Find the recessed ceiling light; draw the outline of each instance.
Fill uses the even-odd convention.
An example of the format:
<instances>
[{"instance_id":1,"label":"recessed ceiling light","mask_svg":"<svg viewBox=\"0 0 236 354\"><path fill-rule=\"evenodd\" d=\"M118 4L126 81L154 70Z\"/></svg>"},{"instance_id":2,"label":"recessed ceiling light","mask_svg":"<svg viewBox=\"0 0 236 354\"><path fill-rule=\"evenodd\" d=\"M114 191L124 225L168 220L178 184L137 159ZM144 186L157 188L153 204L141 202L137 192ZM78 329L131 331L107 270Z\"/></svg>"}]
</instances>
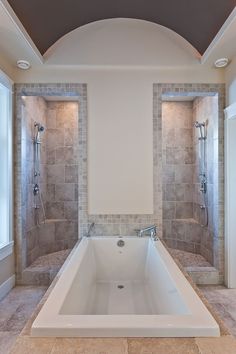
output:
<instances>
[{"instance_id":1,"label":"recessed ceiling light","mask_svg":"<svg viewBox=\"0 0 236 354\"><path fill-rule=\"evenodd\" d=\"M25 70L29 69L31 65L30 64L28 61L24 60L18 60L17 63L17 67L21 69Z\"/></svg>"},{"instance_id":2,"label":"recessed ceiling light","mask_svg":"<svg viewBox=\"0 0 236 354\"><path fill-rule=\"evenodd\" d=\"M220 58L216 60L214 64L216 68L223 68L227 66L229 62L229 59L227 58Z\"/></svg>"}]
</instances>

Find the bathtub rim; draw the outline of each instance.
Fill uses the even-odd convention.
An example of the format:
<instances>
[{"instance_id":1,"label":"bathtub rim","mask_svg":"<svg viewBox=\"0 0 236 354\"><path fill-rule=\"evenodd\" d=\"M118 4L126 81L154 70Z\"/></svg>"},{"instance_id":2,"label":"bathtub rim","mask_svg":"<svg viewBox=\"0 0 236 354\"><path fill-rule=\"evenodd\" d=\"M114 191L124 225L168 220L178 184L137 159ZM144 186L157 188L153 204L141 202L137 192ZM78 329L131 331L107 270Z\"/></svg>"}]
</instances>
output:
<instances>
[{"instance_id":1,"label":"bathtub rim","mask_svg":"<svg viewBox=\"0 0 236 354\"><path fill-rule=\"evenodd\" d=\"M65 277L67 282L67 291L69 291L71 285L81 263L89 242L94 239L99 240L104 240L109 239L116 240L121 238L126 239L140 239L139 237L133 236L94 236L89 238L85 237L78 241L74 248L61 269L57 280L52 290L38 314L31 327L31 336L36 337L53 337L57 336L68 337L171 337L197 337L192 333L198 329L198 337L220 336L220 332L219 325L193 288L164 245L161 240L155 241L145 237L141 238L152 244L160 255L162 260L175 284L187 307L191 310L191 314L177 315L81 315L71 315L59 314L62 305L66 294L63 290L62 284ZM71 267L71 272L67 274L69 268Z\"/></svg>"}]
</instances>

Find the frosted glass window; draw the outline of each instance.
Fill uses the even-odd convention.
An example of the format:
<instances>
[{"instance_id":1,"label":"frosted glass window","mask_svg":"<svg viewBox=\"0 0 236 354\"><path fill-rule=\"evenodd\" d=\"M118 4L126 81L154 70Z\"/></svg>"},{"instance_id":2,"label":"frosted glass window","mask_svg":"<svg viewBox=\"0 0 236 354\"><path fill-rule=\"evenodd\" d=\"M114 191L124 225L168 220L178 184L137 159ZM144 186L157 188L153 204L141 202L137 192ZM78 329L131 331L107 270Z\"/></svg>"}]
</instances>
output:
<instances>
[{"instance_id":1,"label":"frosted glass window","mask_svg":"<svg viewBox=\"0 0 236 354\"><path fill-rule=\"evenodd\" d=\"M11 93L9 89L4 85L0 82L0 148L0 248L6 246L11 240L11 196L12 180L11 176L12 172L12 159L11 136L12 132L11 121Z\"/></svg>"}]
</instances>

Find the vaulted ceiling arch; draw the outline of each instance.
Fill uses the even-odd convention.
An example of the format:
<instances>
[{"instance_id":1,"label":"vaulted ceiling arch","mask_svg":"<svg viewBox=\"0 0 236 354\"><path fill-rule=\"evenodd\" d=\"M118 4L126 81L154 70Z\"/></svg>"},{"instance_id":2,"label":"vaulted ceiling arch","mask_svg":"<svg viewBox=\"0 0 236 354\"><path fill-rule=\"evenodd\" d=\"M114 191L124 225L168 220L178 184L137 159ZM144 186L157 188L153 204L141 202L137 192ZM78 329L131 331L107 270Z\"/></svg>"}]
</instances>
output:
<instances>
[{"instance_id":1,"label":"vaulted ceiling arch","mask_svg":"<svg viewBox=\"0 0 236 354\"><path fill-rule=\"evenodd\" d=\"M96 21L75 29L62 37L50 47L44 55L45 63L55 65L72 65L127 66L136 66L163 67L191 65L199 62L200 55L194 47L185 39L175 32L163 26L148 21L122 18L111 19Z\"/></svg>"},{"instance_id":2,"label":"vaulted ceiling arch","mask_svg":"<svg viewBox=\"0 0 236 354\"><path fill-rule=\"evenodd\" d=\"M202 1L190 0L121 0L117 1L107 0L101 0L97 1L91 0L49 0L7 0L10 4L29 34L39 50L43 54L59 39L71 31L92 22L106 19L119 18L129 18L145 20L151 22L164 26L176 32L192 44L197 49L200 54L203 54L235 6L236 0L206 0Z\"/></svg>"}]
</instances>

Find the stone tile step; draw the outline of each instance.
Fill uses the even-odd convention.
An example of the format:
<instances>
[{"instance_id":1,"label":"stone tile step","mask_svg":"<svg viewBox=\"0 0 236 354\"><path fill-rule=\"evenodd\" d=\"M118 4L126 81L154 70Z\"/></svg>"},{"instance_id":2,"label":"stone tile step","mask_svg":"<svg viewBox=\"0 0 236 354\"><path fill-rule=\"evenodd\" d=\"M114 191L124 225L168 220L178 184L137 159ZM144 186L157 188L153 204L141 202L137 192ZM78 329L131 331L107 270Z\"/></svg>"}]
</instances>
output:
<instances>
[{"instance_id":1,"label":"stone tile step","mask_svg":"<svg viewBox=\"0 0 236 354\"><path fill-rule=\"evenodd\" d=\"M67 257L71 251L71 249L67 249L69 250L64 250L52 253L42 256L38 258L28 267L23 271L21 285L42 285L46 286L50 285L52 281L58 272L65 261Z\"/></svg>"},{"instance_id":2,"label":"stone tile step","mask_svg":"<svg viewBox=\"0 0 236 354\"><path fill-rule=\"evenodd\" d=\"M223 276L220 275L218 270L216 268L212 267L185 267L186 270L191 277L194 282L198 285L214 285L223 284Z\"/></svg>"}]
</instances>

